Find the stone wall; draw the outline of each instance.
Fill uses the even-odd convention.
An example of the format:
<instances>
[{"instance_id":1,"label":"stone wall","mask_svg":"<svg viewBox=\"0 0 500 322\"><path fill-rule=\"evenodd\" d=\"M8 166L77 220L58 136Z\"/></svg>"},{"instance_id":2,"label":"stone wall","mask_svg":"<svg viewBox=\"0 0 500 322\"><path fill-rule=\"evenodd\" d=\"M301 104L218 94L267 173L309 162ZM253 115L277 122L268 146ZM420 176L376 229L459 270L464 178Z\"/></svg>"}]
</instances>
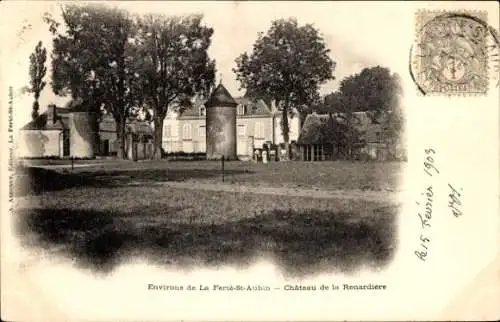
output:
<instances>
[{"instance_id":1,"label":"stone wall","mask_svg":"<svg viewBox=\"0 0 500 322\"><path fill-rule=\"evenodd\" d=\"M62 147L62 130L21 130L19 134L17 152L17 157L22 158L33 158L56 157L62 157L63 152Z\"/></svg>"}]
</instances>

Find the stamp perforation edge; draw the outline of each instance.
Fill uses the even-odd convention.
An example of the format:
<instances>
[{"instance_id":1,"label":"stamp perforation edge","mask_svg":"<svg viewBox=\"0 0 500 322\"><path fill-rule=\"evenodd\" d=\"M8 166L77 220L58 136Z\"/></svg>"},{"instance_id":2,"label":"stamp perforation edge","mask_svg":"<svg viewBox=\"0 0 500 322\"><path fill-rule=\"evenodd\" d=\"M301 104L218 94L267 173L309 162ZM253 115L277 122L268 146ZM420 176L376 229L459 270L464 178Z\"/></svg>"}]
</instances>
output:
<instances>
[{"instance_id":1,"label":"stamp perforation edge","mask_svg":"<svg viewBox=\"0 0 500 322\"><path fill-rule=\"evenodd\" d=\"M413 51L417 51L421 45L421 40L423 36L422 30L428 23L434 19L440 19L441 16L452 15L463 15L478 19L482 21L482 23L476 22L484 27L487 35L496 31L487 25L488 17L488 12L483 10L456 9L448 10L419 9L415 11L414 17L414 25L415 29L414 40L414 45L411 50L410 55L410 66L412 77L416 83L414 76L414 70L418 69L420 62L415 59ZM497 41L492 44L485 42L484 46L486 54L485 61L481 63L485 73L484 78L487 79L487 83L484 87L484 90L478 91L468 90L470 91L454 91L450 92L428 91L424 92L420 85L416 84L419 90L417 92L418 96L456 96L461 97L478 96L482 97L487 95L489 90L490 76L495 72L490 65L490 52L499 46ZM496 38L494 34L492 38Z\"/></svg>"}]
</instances>

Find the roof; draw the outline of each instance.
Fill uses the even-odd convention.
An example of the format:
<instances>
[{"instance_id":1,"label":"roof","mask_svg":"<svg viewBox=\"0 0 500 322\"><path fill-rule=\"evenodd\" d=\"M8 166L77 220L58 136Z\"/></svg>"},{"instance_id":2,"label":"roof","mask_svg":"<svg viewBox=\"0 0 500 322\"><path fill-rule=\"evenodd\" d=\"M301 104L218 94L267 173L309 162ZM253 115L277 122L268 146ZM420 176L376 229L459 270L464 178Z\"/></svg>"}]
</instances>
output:
<instances>
[{"instance_id":1,"label":"roof","mask_svg":"<svg viewBox=\"0 0 500 322\"><path fill-rule=\"evenodd\" d=\"M313 113L308 115L307 116L301 129L297 142L300 144L320 144L326 142L326 137L324 129L327 124L328 118L329 120L329 115L327 114L322 115Z\"/></svg>"},{"instance_id":2,"label":"roof","mask_svg":"<svg viewBox=\"0 0 500 322\"><path fill-rule=\"evenodd\" d=\"M266 104L262 99L257 100L253 100L248 97L240 97L235 99L238 105L246 105L247 107L245 115L272 115L271 111L270 110Z\"/></svg>"},{"instance_id":3,"label":"roof","mask_svg":"<svg viewBox=\"0 0 500 322\"><path fill-rule=\"evenodd\" d=\"M35 119L29 122L20 129L22 130L40 130L44 129L47 121L46 116L46 114L41 114L43 115L40 115Z\"/></svg>"},{"instance_id":4,"label":"roof","mask_svg":"<svg viewBox=\"0 0 500 322\"><path fill-rule=\"evenodd\" d=\"M200 107L204 105L204 102L202 98L198 96L195 96L191 105L192 106L186 107L186 108L181 114L181 116L197 116L202 117L202 115L200 113Z\"/></svg>"},{"instance_id":5,"label":"roof","mask_svg":"<svg viewBox=\"0 0 500 322\"><path fill-rule=\"evenodd\" d=\"M327 127L330 114L320 114L312 113L307 116L302 127L298 140L298 144L320 144L328 142L329 140ZM372 120L366 112L355 112L354 115L358 121L357 126L358 130L363 131L362 137L368 142L375 142L377 139L377 133L380 132L380 125L372 123ZM337 122L342 122L342 113L335 113L331 116L335 118Z\"/></svg>"},{"instance_id":6,"label":"roof","mask_svg":"<svg viewBox=\"0 0 500 322\"><path fill-rule=\"evenodd\" d=\"M65 115L69 113L69 110L65 108L56 107L56 122L53 124L47 124L47 110L41 114L35 119L29 122L23 126L20 130L61 130L67 128L61 118L61 115Z\"/></svg>"},{"instance_id":7,"label":"roof","mask_svg":"<svg viewBox=\"0 0 500 322\"><path fill-rule=\"evenodd\" d=\"M243 105L247 106L245 116L253 115L254 116L271 116L272 114L270 110L266 104L262 99L254 100L248 97L238 97L233 99L237 105L235 106ZM204 118L205 116L200 113L200 108L206 105L202 98L197 96L194 99L191 106L187 108L181 113L180 117L197 117ZM279 110L278 114L282 112Z\"/></svg>"},{"instance_id":8,"label":"roof","mask_svg":"<svg viewBox=\"0 0 500 322\"><path fill-rule=\"evenodd\" d=\"M82 99L72 99L66 103L64 107L55 107L56 121L54 124L47 124L47 118L48 110L45 111L39 115L36 119L29 122L20 129L22 130L58 130L63 129L67 127L67 120L60 116L65 116L72 112L86 112L92 109L91 108L90 105L85 103ZM55 105L49 105L48 108L49 109Z\"/></svg>"},{"instance_id":9,"label":"roof","mask_svg":"<svg viewBox=\"0 0 500 322\"><path fill-rule=\"evenodd\" d=\"M207 108L218 106L235 107L237 106L237 103L233 98L226 88L221 84L219 84L205 104Z\"/></svg>"},{"instance_id":10,"label":"roof","mask_svg":"<svg viewBox=\"0 0 500 322\"><path fill-rule=\"evenodd\" d=\"M68 128L68 117L71 112L76 112L72 109L68 108L56 107L56 122L53 124L47 124L47 111L46 111L39 115L36 119L29 122L19 130L60 130ZM153 134L154 132L153 128L146 122L133 119L127 119L126 126L134 133L139 133ZM104 116L99 124L99 132L109 132L116 133L116 123L114 119L111 115ZM77 112L81 110L76 110Z\"/></svg>"},{"instance_id":11,"label":"roof","mask_svg":"<svg viewBox=\"0 0 500 322\"><path fill-rule=\"evenodd\" d=\"M130 129L131 132L137 133L150 134L152 135L154 132L153 128L146 122L133 119L128 119L126 123L126 129ZM109 115L105 115L102 119L99 125L99 132L107 132L116 133L116 123L113 117Z\"/></svg>"},{"instance_id":12,"label":"roof","mask_svg":"<svg viewBox=\"0 0 500 322\"><path fill-rule=\"evenodd\" d=\"M105 115L107 116L103 116L100 123L99 124L99 131L102 132L109 132L116 133L116 123L112 116Z\"/></svg>"}]
</instances>

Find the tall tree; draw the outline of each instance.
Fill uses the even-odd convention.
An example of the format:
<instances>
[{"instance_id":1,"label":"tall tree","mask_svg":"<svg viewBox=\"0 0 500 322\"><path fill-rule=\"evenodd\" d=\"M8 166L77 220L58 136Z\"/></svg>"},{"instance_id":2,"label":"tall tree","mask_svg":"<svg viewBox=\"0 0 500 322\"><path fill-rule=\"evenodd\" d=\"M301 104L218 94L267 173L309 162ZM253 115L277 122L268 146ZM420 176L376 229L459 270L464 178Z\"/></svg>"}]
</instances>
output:
<instances>
[{"instance_id":1,"label":"tall tree","mask_svg":"<svg viewBox=\"0 0 500 322\"><path fill-rule=\"evenodd\" d=\"M377 66L375 67L365 68L358 74L349 77L343 80L339 91L342 99L347 103L342 105L352 111L366 111L373 122L380 125L382 129L382 138L387 145L392 148L398 143L404 126L404 119L401 107L402 88L400 77L396 74L392 74L388 68Z\"/></svg>"},{"instance_id":2,"label":"tall tree","mask_svg":"<svg viewBox=\"0 0 500 322\"><path fill-rule=\"evenodd\" d=\"M350 108L354 111L370 111L370 116L374 122L379 122L384 113L392 110L399 105L402 93L402 89L399 76L396 74L392 74L388 68L377 66L375 67L365 68L359 73L348 77L345 81L347 86L341 91L343 96L356 96L355 105Z\"/></svg>"},{"instance_id":3,"label":"tall tree","mask_svg":"<svg viewBox=\"0 0 500 322\"><path fill-rule=\"evenodd\" d=\"M125 148L124 137L126 120L132 106L136 104L140 97L137 91L137 74L135 73L134 56L137 52L134 40L136 29L133 20L126 11L99 4L75 5L62 6L62 15L65 32L59 32L59 24L48 16L45 18L54 34L52 58L52 86L55 94L64 96L70 94L74 100L81 100L94 112L100 115L102 107L112 115L116 123L116 134L120 144L119 155L123 157Z\"/></svg>"},{"instance_id":4,"label":"tall tree","mask_svg":"<svg viewBox=\"0 0 500 322\"><path fill-rule=\"evenodd\" d=\"M39 41L35 48L34 52L30 56L30 66L29 70L30 80L30 85L29 92L34 93L34 100L32 108L32 113L31 115L33 120L37 118L39 114L39 102L38 102L40 95L46 84L46 82L42 80L45 76L47 70L45 65L47 56L47 53L41 41Z\"/></svg>"},{"instance_id":5,"label":"tall tree","mask_svg":"<svg viewBox=\"0 0 500 322\"><path fill-rule=\"evenodd\" d=\"M344 135L345 139L344 152L344 156L349 159L353 159L356 146L362 145L364 142L363 138L364 132L360 128L361 121L355 113L363 110L359 94L356 87L357 85L357 75L345 77L341 82L338 91L336 94L338 101L338 105L336 105L339 110L338 115L344 127Z\"/></svg>"},{"instance_id":6,"label":"tall tree","mask_svg":"<svg viewBox=\"0 0 500 322\"><path fill-rule=\"evenodd\" d=\"M154 142L155 150L153 158L160 159L162 155L163 122L169 109L177 109L184 105L189 99L198 94L207 95L214 83L215 77L215 61L210 58L207 51L211 43L211 38L213 34L213 29L203 25L201 15L175 16L170 17L157 14L151 14L139 19L138 24L138 47L139 53L137 57L138 73L141 83L140 87L145 103L151 107L154 127Z\"/></svg>"},{"instance_id":7,"label":"tall tree","mask_svg":"<svg viewBox=\"0 0 500 322\"><path fill-rule=\"evenodd\" d=\"M319 99L318 91L320 85L333 78L333 71L335 64L329 56L329 51L324 40L317 29L315 29L310 23L300 27L295 19L281 19L273 21L266 35L260 32L251 53L243 53L236 59L237 67L233 70L236 74L242 88L246 89L248 95L268 100L275 100L283 112L281 126L285 142L288 146L289 136L289 124L288 117L291 110L295 107L302 115L305 108Z\"/></svg>"}]
</instances>

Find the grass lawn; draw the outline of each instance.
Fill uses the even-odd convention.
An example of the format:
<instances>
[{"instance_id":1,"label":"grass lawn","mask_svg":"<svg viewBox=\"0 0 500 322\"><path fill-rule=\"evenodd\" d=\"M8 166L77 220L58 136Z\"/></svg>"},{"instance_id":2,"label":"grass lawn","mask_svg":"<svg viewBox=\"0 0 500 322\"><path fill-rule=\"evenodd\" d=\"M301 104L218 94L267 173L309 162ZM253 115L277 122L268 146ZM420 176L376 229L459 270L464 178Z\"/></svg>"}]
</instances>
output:
<instances>
[{"instance_id":1,"label":"grass lawn","mask_svg":"<svg viewBox=\"0 0 500 322\"><path fill-rule=\"evenodd\" d=\"M379 270L391 260L395 246L395 223L397 216L397 205L382 201L369 201L346 199L325 199L186 189L176 189L151 183L163 180L202 182L218 182L221 178L214 171L219 164L215 162L132 162L111 168L111 164L89 168L79 168L69 172L30 168L26 178L31 177L31 189L21 189L22 202L18 207L19 231L25 244L31 247L41 247L49 252L73 258L78 265L100 272L109 272L121 262L141 257L157 264L180 267L187 269L201 266L249 265L257 258L265 256L277 262L286 274L303 276L327 270L350 272L365 265ZM339 181L351 188L379 187L388 182L373 179L394 168L395 164L306 163L289 162L280 164L259 165L237 162L227 162L228 177L243 184L321 186L327 189L344 188ZM372 168L365 179L361 174L367 168ZM131 181L140 181L135 186L125 185ZM320 167L323 175L316 173ZM356 176L349 181L349 174Z\"/></svg>"},{"instance_id":2,"label":"grass lawn","mask_svg":"<svg viewBox=\"0 0 500 322\"><path fill-rule=\"evenodd\" d=\"M317 188L327 190L393 190L398 190L399 180L405 163L397 162L348 162L344 161L326 162L275 162L267 164L244 162L224 162L225 183L239 184L254 186L263 186ZM206 183L218 183L222 181L221 163L216 161L152 161L138 162L124 161L120 162L104 160L99 164L90 167L78 167L70 172L77 174L76 185L82 183L82 178L95 182L101 180L103 185L111 180L115 184L123 183L127 184L131 181L149 182L154 181L182 181ZM78 165L90 161L77 161Z\"/></svg>"}]
</instances>

